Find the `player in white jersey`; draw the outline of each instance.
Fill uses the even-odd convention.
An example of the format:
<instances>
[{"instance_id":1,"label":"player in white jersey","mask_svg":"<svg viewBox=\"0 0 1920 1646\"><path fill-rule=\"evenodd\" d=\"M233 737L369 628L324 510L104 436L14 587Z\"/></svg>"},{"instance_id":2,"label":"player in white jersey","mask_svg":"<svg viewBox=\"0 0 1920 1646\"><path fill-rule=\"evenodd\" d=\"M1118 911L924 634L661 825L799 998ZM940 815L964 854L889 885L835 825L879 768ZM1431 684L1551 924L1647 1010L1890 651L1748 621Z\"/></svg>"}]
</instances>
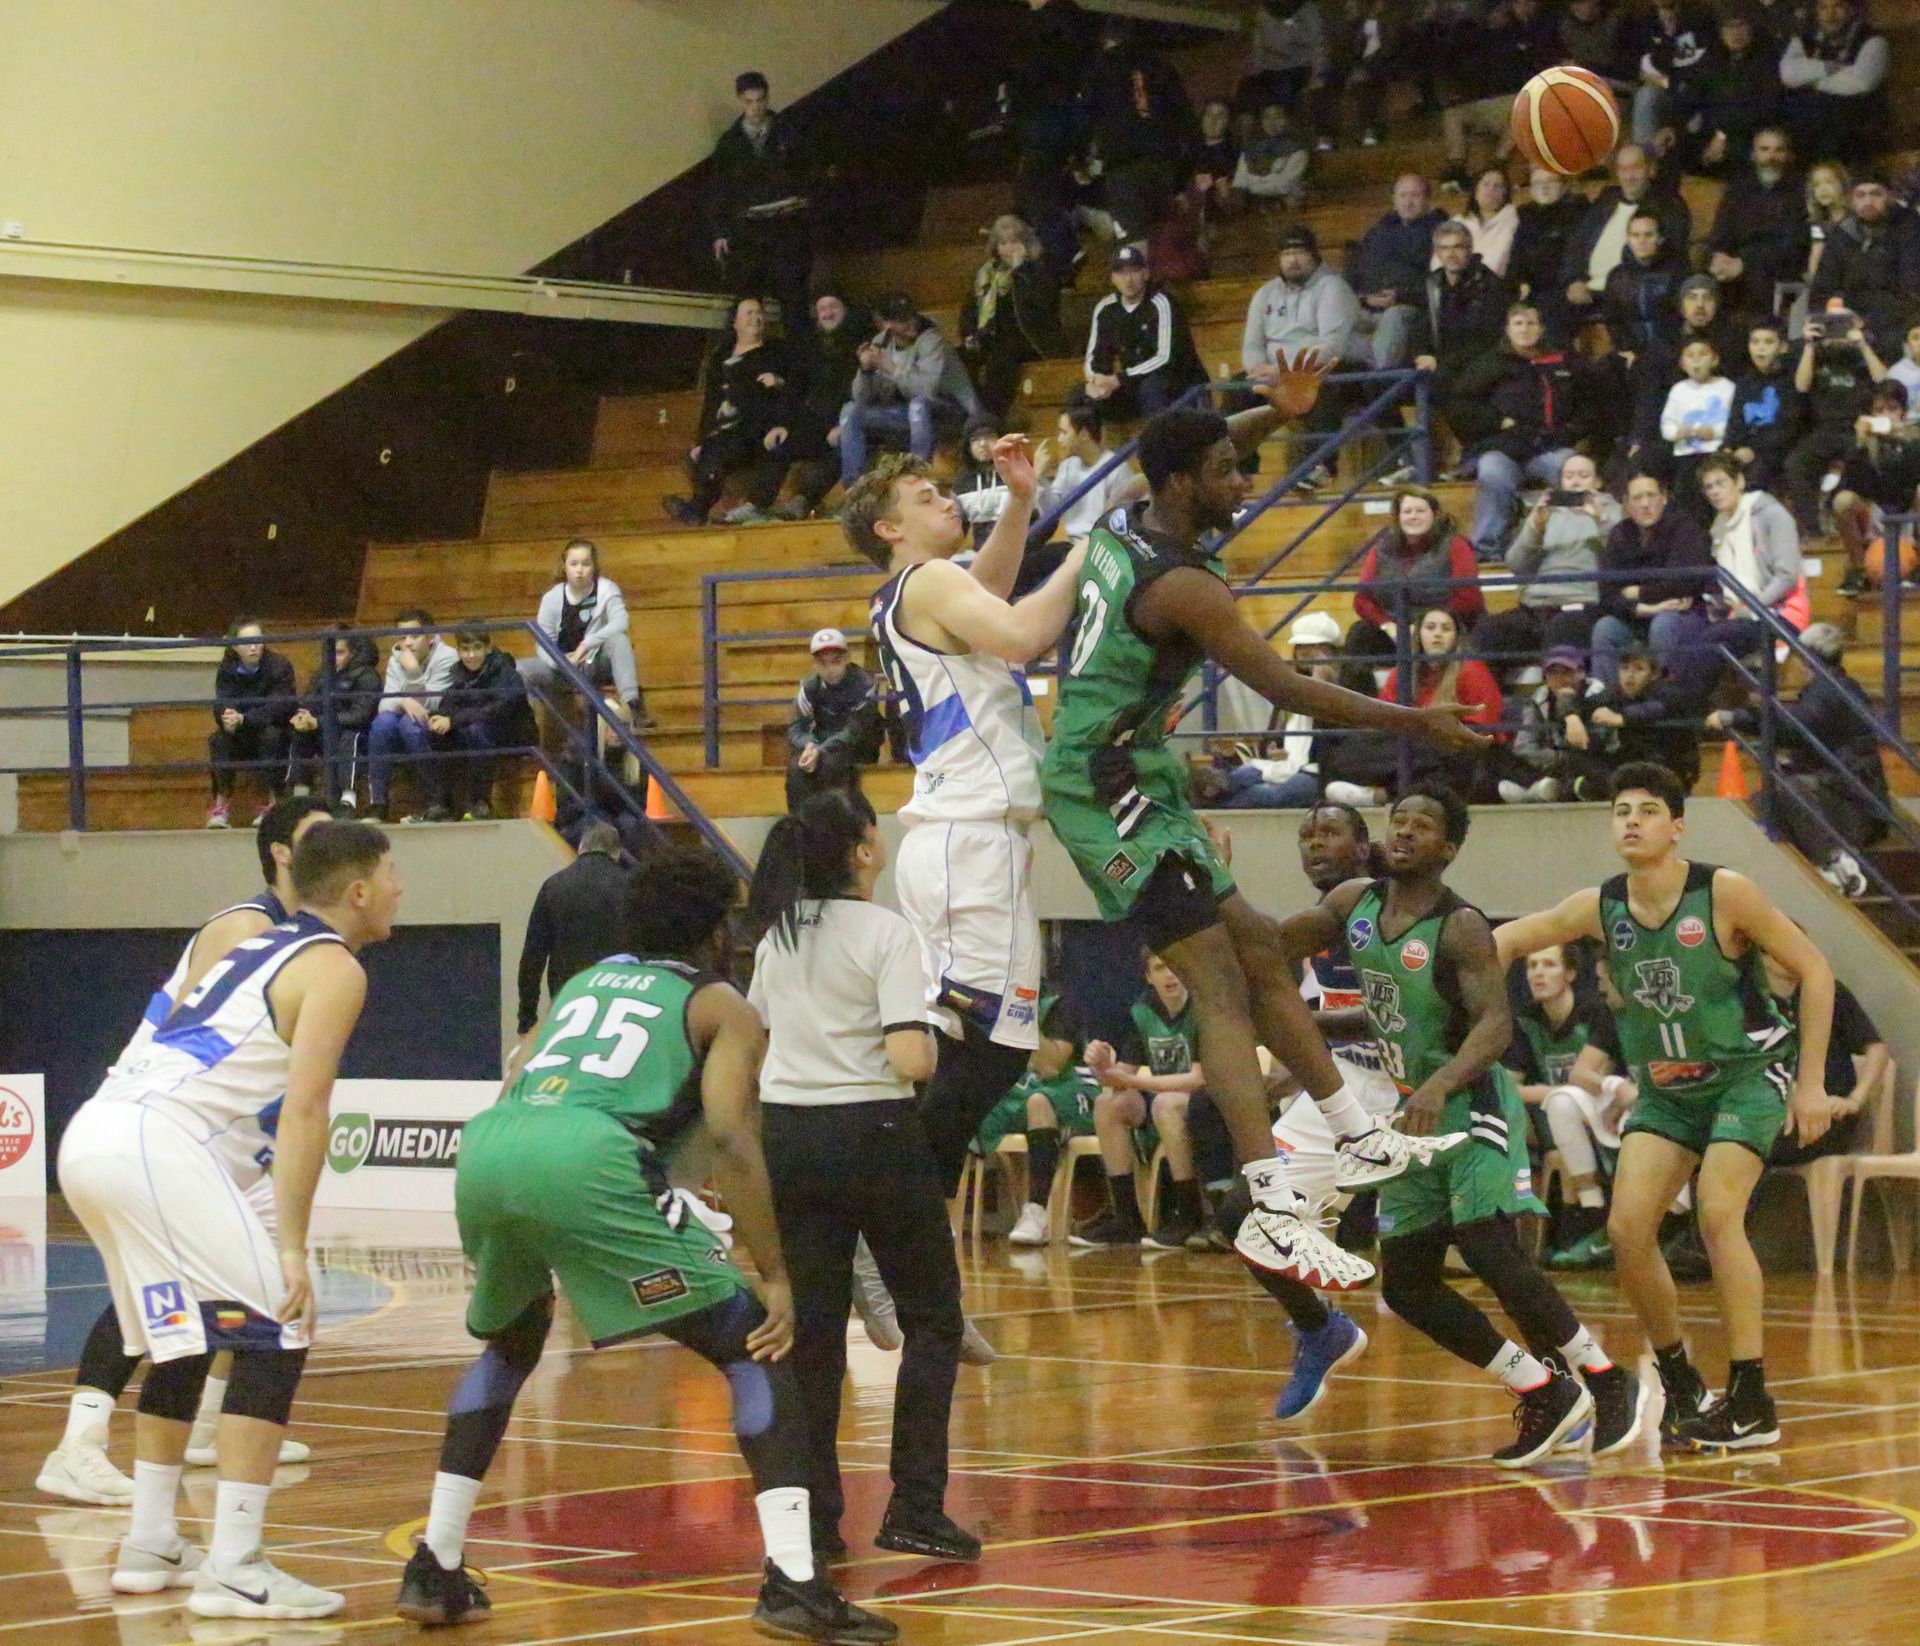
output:
<instances>
[{"instance_id":1,"label":"player in white jersey","mask_svg":"<svg viewBox=\"0 0 1920 1646\"><path fill-rule=\"evenodd\" d=\"M268 1561L260 1545L270 1484L317 1310L306 1255L308 1224L325 1148L329 1101L338 1063L364 1001L365 977L354 952L388 935L400 892L383 833L363 823L329 823L309 829L294 851L290 877L301 912L219 954L195 953L172 1006L138 1053L122 1061L68 1125L58 1157L60 1188L102 1255L128 1354L151 1357L139 1404L131 1527L117 1554L111 1585L123 1593L192 1586L188 1607L200 1616L286 1619L330 1616L345 1599L292 1578ZM219 1482L212 1544L204 1554L179 1536L175 1507L190 1425L213 1349L233 1349L233 1369L218 1429ZM269 1234L245 1192L270 1171L276 1206L276 1234Z\"/></svg>"},{"instance_id":2,"label":"player in white jersey","mask_svg":"<svg viewBox=\"0 0 1920 1646\"><path fill-rule=\"evenodd\" d=\"M83 1347L63 1439L44 1462L36 1482L38 1489L71 1501L122 1507L132 1500L133 1481L113 1465L106 1452L108 1421L115 1403L130 1381L140 1358L123 1353L124 1335L111 1301L96 1320ZM255 836L265 887L260 893L211 917L189 941L166 982L151 996L130 1040L114 1063L115 1070L141 1054L171 1010L196 956L217 958L287 918L294 904L290 870L294 846L310 826L333 815L319 797L300 796L277 802L261 819ZM186 1455L189 1464L213 1463L213 1438L232 1358L225 1350L216 1356L205 1384ZM272 1227L273 1205L271 1179L263 1177L248 1194L255 1211ZM310 1454L305 1444L290 1438L283 1442L280 1463L302 1463Z\"/></svg>"},{"instance_id":3,"label":"player in white jersey","mask_svg":"<svg viewBox=\"0 0 1920 1646\"><path fill-rule=\"evenodd\" d=\"M1042 957L1027 830L1041 806L1039 763L1044 744L1023 667L1055 646L1071 615L1083 546L1076 546L1040 587L1016 603L1008 603L1021 563L1038 480L1023 437L1012 434L995 443L993 463L1010 496L992 534L969 566L951 558L970 542L965 518L919 461L886 457L850 488L841 515L851 546L890 574L873 601L872 625L880 662L906 716L916 786L900 817L909 827L895 854L895 897L923 947L930 984L930 1015L940 1032L938 1065L923 1106L926 1129L949 1196L956 1192L968 1145L986 1114L1020 1077L1036 1041Z\"/></svg>"}]
</instances>

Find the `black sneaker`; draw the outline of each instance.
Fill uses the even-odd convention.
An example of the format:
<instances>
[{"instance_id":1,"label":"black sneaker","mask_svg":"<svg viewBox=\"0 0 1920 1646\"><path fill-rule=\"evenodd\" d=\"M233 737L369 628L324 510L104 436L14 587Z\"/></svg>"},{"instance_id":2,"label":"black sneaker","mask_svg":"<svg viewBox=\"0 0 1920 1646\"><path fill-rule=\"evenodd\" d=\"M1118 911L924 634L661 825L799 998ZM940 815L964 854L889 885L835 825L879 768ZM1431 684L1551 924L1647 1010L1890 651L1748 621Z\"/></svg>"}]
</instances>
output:
<instances>
[{"instance_id":1,"label":"black sneaker","mask_svg":"<svg viewBox=\"0 0 1920 1646\"><path fill-rule=\"evenodd\" d=\"M1092 1248L1123 1246L1138 1246L1145 1232L1137 1222L1126 1220L1109 1208L1083 1227L1070 1233L1068 1238L1071 1247Z\"/></svg>"},{"instance_id":2,"label":"black sneaker","mask_svg":"<svg viewBox=\"0 0 1920 1646\"><path fill-rule=\"evenodd\" d=\"M982 1552L981 1541L939 1510L897 1510L890 1507L875 1538L875 1547L940 1560L968 1563L979 1562Z\"/></svg>"},{"instance_id":3,"label":"black sneaker","mask_svg":"<svg viewBox=\"0 0 1920 1646\"><path fill-rule=\"evenodd\" d=\"M1522 1468L1552 1451L1556 1444L1566 1435L1591 1419L1594 1402L1585 1387L1576 1379L1552 1367L1547 1381L1521 1395L1515 1409L1516 1439L1491 1455L1493 1463L1506 1468Z\"/></svg>"},{"instance_id":4,"label":"black sneaker","mask_svg":"<svg viewBox=\"0 0 1920 1646\"><path fill-rule=\"evenodd\" d=\"M1616 1365L1600 1372L1587 1372L1582 1375L1594 1404L1592 1455L1597 1458L1623 1450L1631 1444L1640 1430L1650 1390L1635 1374Z\"/></svg>"},{"instance_id":5,"label":"black sneaker","mask_svg":"<svg viewBox=\"0 0 1920 1646\"><path fill-rule=\"evenodd\" d=\"M843 1560L848 1556L849 1547L836 1526L817 1522L811 1526L811 1542L816 1564L827 1564Z\"/></svg>"},{"instance_id":6,"label":"black sneaker","mask_svg":"<svg viewBox=\"0 0 1920 1646\"><path fill-rule=\"evenodd\" d=\"M1709 1393L1697 1370L1688 1362L1683 1373L1670 1382L1662 1378L1665 1404L1660 1425L1662 1447L1686 1447L1680 1432L1684 1425L1704 1414L1711 1405Z\"/></svg>"},{"instance_id":7,"label":"black sneaker","mask_svg":"<svg viewBox=\"0 0 1920 1646\"><path fill-rule=\"evenodd\" d=\"M1150 1248L1164 1251L1185 1250L1192 1239L1202 1231L1199 1220L1182 1215L1169 1214L1163 1216L1157 1229L1143 1238L1143 1244Z\"/></svg>"},{"instance_id":8,"label":"black sneaker","mask_svg":"<svg viewBox=\"0 0 1920 1646\"><path fill-rule=\"evenodd\" d=\"M1763 1393L1751 1402L1743 1401L1739 1410L1725 1397L1715 1400L1703 1411L1682 1421L1677 1427L1676 1438L1680 1445L1702 1451L1726 1451L1762 1448L1779 1444L1780 1433L1775 1406L1770 1395Z\"/></svg>"},{"instance_id":9,"label":"black sneaker","mask_svg":"<svg viewBox=\"0 0 1920 1646\"><path fill-rule=\"evenodd\" d=\"M480 1575L464 1564L456 1570L445 1569L424 1542L417 1544L406 1568L394 1610L403 1618L422 1625L439 1626L484 1621L492 1608Z\"/></svg>"},{"instance_id":10,"label":"black sneaker","mask_svg":"<svg viewBox=\"0 0 1920 1646\"><path fill-rule=\"evenodd\" d=\"M791 1579L770 1560L764 1566L763 1585L751 1620L761 1632L781 1637L860 1646L888 1646L900 1633L896 1624L847 1602L827 1580L818 1576L803 1583Z\"/></svg>"},{"instance_id":11,"label":"black sneaker","mask_svg":"<svg viewBox=\"0 0 1920 1646\"><path fill-rule=\"evenodd\" d=\"M1866 593L1870 586L1862 568L1850 566L1837 585L1836 592L1839 596L1847 598L1857 597Z\"/></svg>"}]
</instances>

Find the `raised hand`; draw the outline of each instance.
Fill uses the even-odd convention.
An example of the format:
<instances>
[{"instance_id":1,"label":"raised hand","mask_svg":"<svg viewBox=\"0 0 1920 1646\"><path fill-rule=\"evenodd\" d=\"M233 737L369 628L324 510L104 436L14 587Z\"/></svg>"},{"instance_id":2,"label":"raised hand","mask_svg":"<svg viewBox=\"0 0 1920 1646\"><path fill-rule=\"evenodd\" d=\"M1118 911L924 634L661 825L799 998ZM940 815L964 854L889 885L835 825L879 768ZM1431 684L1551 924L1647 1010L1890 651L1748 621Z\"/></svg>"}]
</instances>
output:
<instances>
[{"instance_id":1,"label":"raised hand","mask_svg":"<svg viewBox=\"0 0 1920 1646\"><path fill-rule=\"evenodd\" d=\"M1001 436L994 444L992 455L995 470L1014 498L1031 501L1038 489L1038 478L1033 455L1024 434L1015 433Z\"/></svg>"},{"instance_id":2,"label":"raised hand","mask_svg":"<svg viewBox=\"0 0 1920 1646\"><path fill-rule=\"evenodd\" d=\"M1305 416L1317 403L1324 380L1334 365L1333 360L1312 349L1301 349L1289 360L1284 350L1276 350L1276 374L1271 382L1259 386L1259 392L1285 420L1293 420Z\"/></svg>"}]
</instances>

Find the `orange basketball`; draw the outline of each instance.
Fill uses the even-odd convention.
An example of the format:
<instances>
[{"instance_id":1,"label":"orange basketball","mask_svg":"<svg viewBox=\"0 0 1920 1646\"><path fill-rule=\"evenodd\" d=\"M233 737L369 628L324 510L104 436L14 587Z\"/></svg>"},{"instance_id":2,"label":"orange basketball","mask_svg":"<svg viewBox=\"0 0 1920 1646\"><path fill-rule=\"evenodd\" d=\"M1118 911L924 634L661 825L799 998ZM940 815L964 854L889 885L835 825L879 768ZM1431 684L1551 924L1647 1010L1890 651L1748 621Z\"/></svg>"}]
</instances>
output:
<instances>
[{"instance_id":1,"label":"orange basketball","mask_svg":"<svg viewBox=\"0 0 1920 1646\"><path fill-rule=\"evenodd\" d=\"M1868 545L1864 556L1863 571L1870 585L1877 588L1881 586L1885 574L1886 546L1884 538L1876 538ZM1903 536L1900 541L1897 554L1898 574L1902 579L1911 576L1920 560L1912 540Z\"/></svg>"},{"instance_id":2,"label":"orange basketball","mask_svg":"<svg viewBox=\"0 0 1920 1646\"><path fill-rule=\"evenodd\" d=\"M1515 97L1510 120L1511 137L1529 163L1572 177L1601 165L1611 153L1621 134L1620 112L1611 88L1598 76L1578 66L1566 65L1545 70L1530 79Z\"/></svg>"}]
</instances>

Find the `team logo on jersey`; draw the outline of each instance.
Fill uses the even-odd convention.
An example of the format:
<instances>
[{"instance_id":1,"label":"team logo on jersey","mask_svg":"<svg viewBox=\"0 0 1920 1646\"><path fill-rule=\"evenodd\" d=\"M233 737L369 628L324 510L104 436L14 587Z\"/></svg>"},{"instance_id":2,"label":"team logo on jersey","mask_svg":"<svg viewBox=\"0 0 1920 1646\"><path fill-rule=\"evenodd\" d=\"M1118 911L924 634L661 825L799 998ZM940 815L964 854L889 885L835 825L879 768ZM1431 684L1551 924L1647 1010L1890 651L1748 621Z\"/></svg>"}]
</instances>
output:
<instances>
[{"instance_id":1,"label":"team logo on jersey","mask_svg":"<svg viewBox=\"0 0 1920 1646\"><path fill-rule=\"evenodd\" d=\"M1377 1034L1395 1033L1407 1027L1406 1020L1400 1009L1400 991L1398 981L1386 974L1367 970L1360 974L1365 1007L1370 1023Z\"/></svg>"},{"instance_id":2,"label":"team logo on jersey","mask_svg":"<svg viewBox=\"0 0 1920 1646\"><path fill-rule=\"evenodd\" d=\"M1409 971L1418 972L1426 967L1430 959L1430 950L1424 941L1416 938L1405 943L1401 950L1400 959L1403 968Z\"/></svg>"},{"instance_id":3,"label":"team logo on jersey","mask_svg":"<svg viewBox=\"0 0 1920 1646\"><path fill-rule=\"evenodd\" d=\"M1117 850L1105 863L1102 871L1106 878L1118 884L1123 884L1138 873L1138 866L1124 850Z\"/></svg>"},{"instance_id":4,"label":"team logo on jersey","mask_svg":"<svg viewBox=\"0 0 1920 1646\"><path fill-rule=\"evenodd\" d=\"M1679 967L1673 959L1665 956L1637 962L1634 969L1641 985L1632 991L1634 1000L1644 1008L1657 1013L1664 1019L1671 1019L1691 1009L1695 1003L1695 998L1682 992Z\"/></svg>"},{"instance_id":5,"label":"team logo on jersey","mask_svg":"<svg viewBox=\"0 0 1920 1646\"><path fill-rule=\"evenodd\" d=\"M1349 950L1356 950L1369 946L1374 932L1373 922L1364 916L1350 922L1347 932Z\"/></svg>"},{"instance_id":6,"label":"team logo on jersey","mask_svg":"<svg viewBox=\"0 0 1920 1646\"><path fill-rule=\"evenodd\" d=\"M1698 916L1688 916L1680 922L1676 929L1676 937L1683 946L1690 948L1697 947L1704 941L1707 934L1704 922Z\"/></svg>"},{"instance_id":7,"label":"team logo on jersey","mask_svg":"<svg viewBox=\"0 0 1920 1646\"><path fill-rule=\"evenodd\" d=\"M1625 953L1633 949L1637 941L1637 935L1631 919L1622 917L1613 924L1610 935L1613 949L1617 952Z\"/></svg>"}]
</instances>

